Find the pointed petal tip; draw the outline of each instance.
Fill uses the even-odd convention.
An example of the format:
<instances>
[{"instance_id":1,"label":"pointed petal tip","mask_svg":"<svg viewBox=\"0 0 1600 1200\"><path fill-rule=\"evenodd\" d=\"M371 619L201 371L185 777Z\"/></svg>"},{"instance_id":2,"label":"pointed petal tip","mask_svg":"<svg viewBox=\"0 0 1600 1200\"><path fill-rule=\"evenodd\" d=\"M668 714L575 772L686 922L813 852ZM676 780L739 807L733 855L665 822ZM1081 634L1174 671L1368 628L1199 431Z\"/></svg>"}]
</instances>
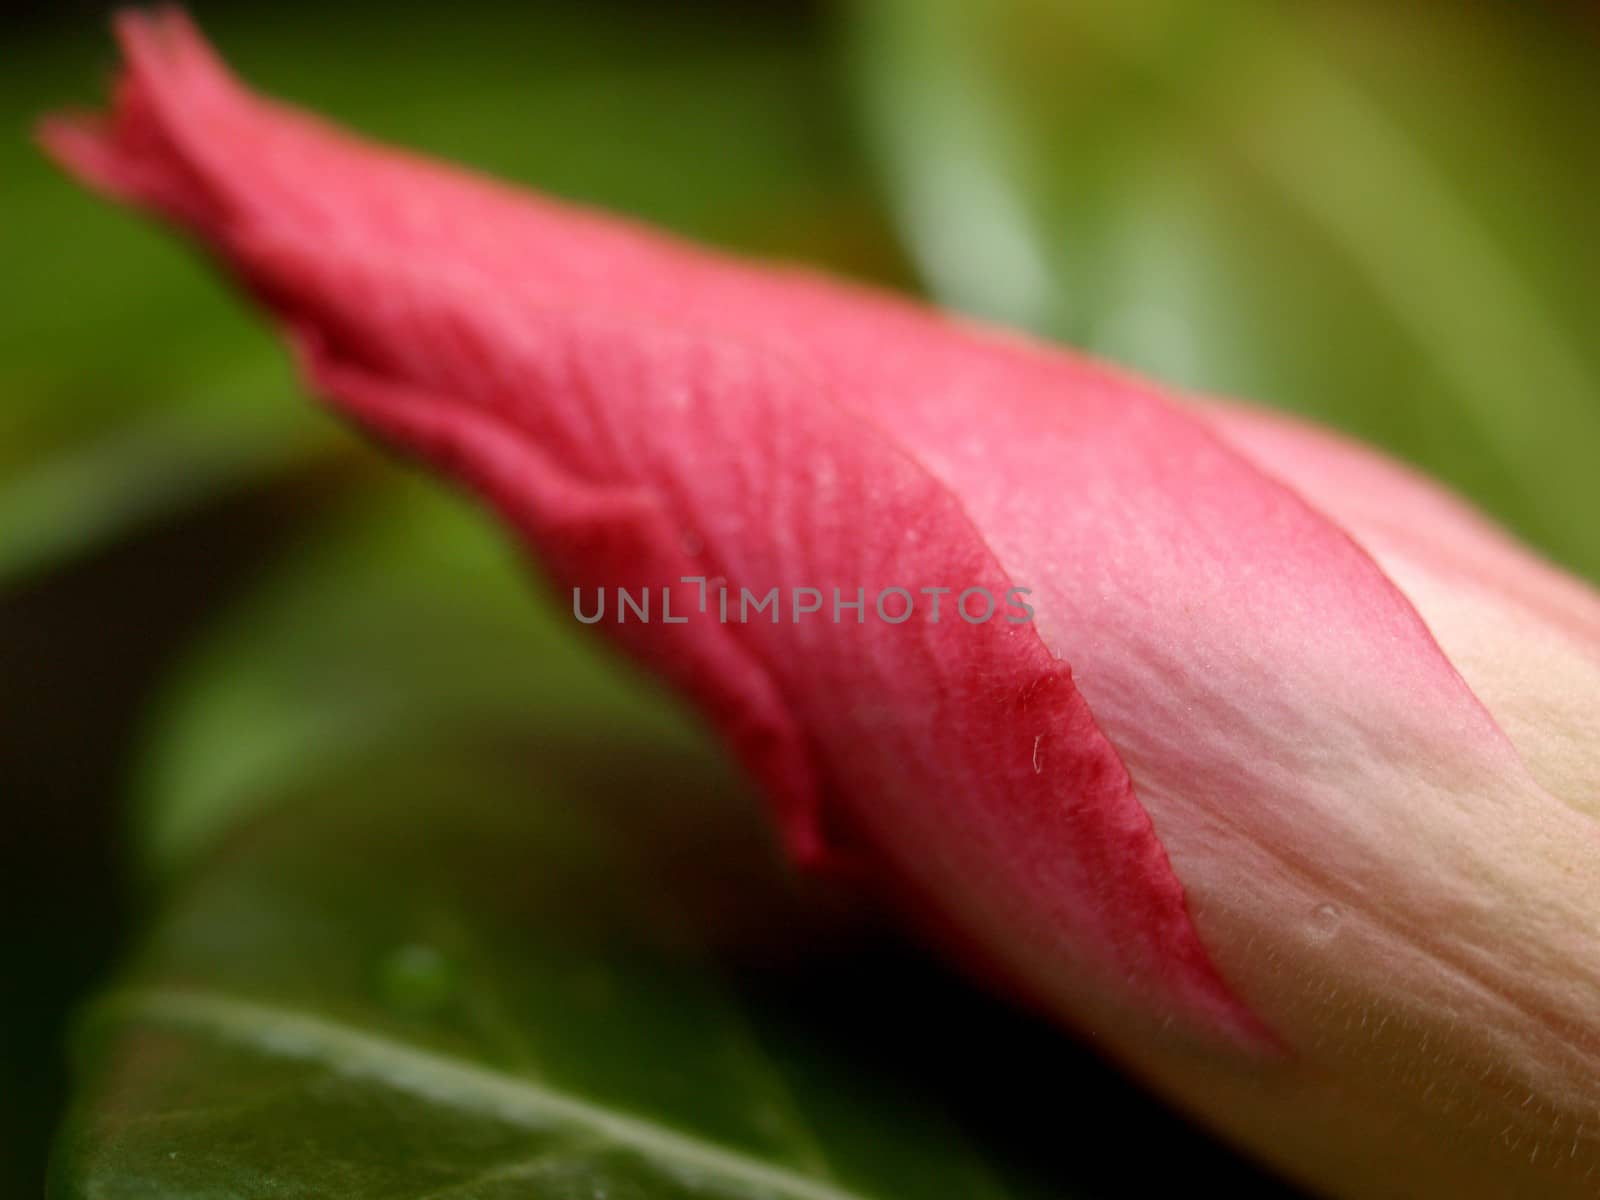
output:
<instances>
[{"instance_id":1,"label":"pointed petal tip","mask_svg":"<svg viewBox=\"0 0 1600 1200\"><path fill-rule=\"evenodd\" d=\"M66 174L93 189L120 199L137 201L141 196L130 180L126 162L117 151L116 140L111 121L102 113L70 110L47 115L36 122L33 131L34 140L46 156Z\"/></svg>"}]
</instances>

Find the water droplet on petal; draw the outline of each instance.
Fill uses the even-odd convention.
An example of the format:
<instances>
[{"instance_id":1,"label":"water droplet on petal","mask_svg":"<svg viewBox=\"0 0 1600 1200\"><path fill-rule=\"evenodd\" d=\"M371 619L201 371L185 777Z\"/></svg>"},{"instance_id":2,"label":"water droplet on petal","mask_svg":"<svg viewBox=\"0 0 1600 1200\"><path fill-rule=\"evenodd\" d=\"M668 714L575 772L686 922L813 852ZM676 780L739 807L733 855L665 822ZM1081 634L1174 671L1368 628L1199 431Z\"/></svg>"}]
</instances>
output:
<instances>
[{"instance_id":1,"label":"water droplet on petal","mask_svg":"<svg viewBox=\"0 0 1600 1200\"><path fill-rule=\"evenodd\" d=\"M1323 902L1317 905L1311 910L1311 921L1313 930L1318 937L1328 937L1335 932L1342 918L1342 912L1335 904Z\"/></svg>"}]
</instances>

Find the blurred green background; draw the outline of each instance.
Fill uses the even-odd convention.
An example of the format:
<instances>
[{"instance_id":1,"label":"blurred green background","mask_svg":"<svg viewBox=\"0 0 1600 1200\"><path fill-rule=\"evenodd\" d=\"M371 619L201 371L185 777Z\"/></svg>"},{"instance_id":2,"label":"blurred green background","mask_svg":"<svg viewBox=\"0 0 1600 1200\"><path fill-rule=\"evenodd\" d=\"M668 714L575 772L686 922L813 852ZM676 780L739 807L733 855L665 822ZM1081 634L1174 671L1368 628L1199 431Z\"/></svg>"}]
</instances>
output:
<instances>
[{"instance_id":1,"label":"blurred green background","mask_svg":"<svg viewBox=\"0 0 1600 1200\"><path fill-rule=\"evenodd\" d=\"M115 58L100 4L32 4L9 20L0 80L0 748L0 1194L38 1195L57 1128L54 1195L494 1195L544 1179L548 1194L699 1195L701 1184L638 1153L376 1094L247 1049L272 1014L302 1013L661 1121L794 1176L875 1195L1130 1195L1179 1179L1265 1195L1279 1190L1071 1045L903 949L842 897L794 881L775 861L749 796L670 700L570 632L485 519L367 451L304 400L278 344L184 246L77 190L42 161L28 131L39 112L100 101ZM1036 0L873 0L825 5L598 3L311 4L194 4L194 16L247 80L366 132L747 252L802 259L1057 337L1181 385L1276 404L1364 437L1451 482L1560 563L1600 579L1600 238L1600 19L1587 4ZM1117 1134L1132 1124L1164 1150L1130 1167Z\"/></svg>"}]
</instances>

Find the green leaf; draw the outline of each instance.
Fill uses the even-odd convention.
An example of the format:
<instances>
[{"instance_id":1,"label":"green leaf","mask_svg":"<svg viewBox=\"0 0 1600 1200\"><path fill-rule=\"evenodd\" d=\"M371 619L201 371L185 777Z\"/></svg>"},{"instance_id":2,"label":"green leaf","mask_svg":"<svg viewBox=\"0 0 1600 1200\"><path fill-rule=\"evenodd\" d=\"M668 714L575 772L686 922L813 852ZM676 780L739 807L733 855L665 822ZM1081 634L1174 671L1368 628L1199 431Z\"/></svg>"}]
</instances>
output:
<instances>
[{"instance_id":1,"label":"green leaf","mask_svg":"<svg viewBox=\"0 0 1600 1200\"><path fill-rule=\"evenodd\" d=\"M1600 243L1593 238L1592 198L1600 181L1600 87L1591 44L1538 5L1269 4L1263 0L1050 3L1045 0L864 0L851 9L855 75L899 221L926 279L947 303L1045 332L1186 387L1272 402L1355 432L1444 477L1578 570L1600 578L1600 543L1589 515L1600 509L1600 337Z\"/></svg>"},{"instance_id":2,"label":"green leaf","mask_svg":"<svg viewBox=\"0 0 1600 1200\"><path fill-rule=\"evenodd\" d=\"M837 895L803 887L777 866L754 800L708 757L606 734L583 740L492 738L387 749L325 776L240 827L186 874L119 984L89 1010L79 1042L80 1102L55 1155L55 1200L228 1197L615 1197L816 1200L1143 1195L1201 1177L1232 1195L1282 1194L1133 1092L1054 1029L1035 1025L860 927ZM1127 1128L1162 1152L1127 1158Z\"/></svg>"},{"instance_id":3,"label":"green leaf","mask_svg":"<svg viewBox=\"0 0 1600 1200\"><path fill-rule=\"evenodd\" d=\"M123 984L94 1008L83 1043L96 1080L58 1155L57 1196L742 1196L827 1200L863 1195L994 1195L988 1166L919 1095L851 1061L847 1043L807 1019L804 971L839 971L817 914L804 907L779 871L747 801L705 757L666 755L608 736L587 747L530 748L486 739L463 749L382 756L307 790L246 829L189 879Z\"/></svg>"},{"instance_id":4,"label":"green leaf","mask_svg":"<svg viewBox=\"0 0 1600 1200\"><path fill-rule=\"evenodd\" d=\"M0 121L13 135L0 140L0 174L6 178L6 218L0 225L0 261L5 264L6 292L0 324L0 584L15 584L133 529L196 504L208 496L241 489L302 464L335 456L344 442L325 418L284 399L295 393L289 364L268 333L213 280L205 264L182 251L169 236L94 199L58 175L25 133L43 113L66 104L100 100L106 34L91 24L74 40L19 46L0 84Z\"/></svg>"}]
</instances>

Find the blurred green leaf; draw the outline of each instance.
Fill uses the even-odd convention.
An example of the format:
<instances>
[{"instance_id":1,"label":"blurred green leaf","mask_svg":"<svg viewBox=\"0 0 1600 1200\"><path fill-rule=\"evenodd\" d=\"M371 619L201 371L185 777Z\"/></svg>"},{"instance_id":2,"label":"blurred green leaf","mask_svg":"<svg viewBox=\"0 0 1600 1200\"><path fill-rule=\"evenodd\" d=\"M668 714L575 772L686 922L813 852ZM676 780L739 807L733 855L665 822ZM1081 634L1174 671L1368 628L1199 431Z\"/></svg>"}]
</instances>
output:
<instances>
[{"instance_id":1,"label":"blurred green leaf","mask_svg":"<svg viewBox=\"0 0 1600 1200\"><path fill-rule=\"evenodd\" d=\"M68 1092L64 1056L68 1011L89 987L98 987L127 931L125 773L154 682L163 677L175 652L188 646L194 627L251 581L260 563L346 491L299 478L291 486L247 491L79 558L66 567L0 590L0 732L0 943L5 949L5 969L0 972L0 1197L38 1197L44 1193L46 1154Z\"/></svg>"},{"instance_id":2,"label":"blurred green leaf","mask_svg":"<svg viewBox=\"0 0 1600 1200\"><path fill-rule=\"evenodd\" d=\"M830 92L816 33L803 16L732 20L716 5L669 16L642 6L565 2L527 10L469 1L444 8L394 11L362 4L317 10L314 25L286 19L273 7L201 12L207 31L248 81L375 135L748 250L820 260L871 275L895 270L895 262ZM7 47L8 67L0 87L0 121L16 134L0 141L0 176L6 180L6 220L0 223L0 250L7 286L0 323L0 582L44 567L154 516L346 444L324 419L300 403L287 361L270 333L173 239L88 196L55 173L25 134L40 114L63 106L101 104L113 51L105 29L84 23L68 38L30 30Z\"/></svg>"},{"instance_id":3,"label":"blurred green leaf","mask_svg":"<svg viewBox=\"0 0 1600 1200\"><path fill-rule=\"evenodd\" d=\"M178 248L169 236L90 197L55 173L28 134L39 115L64 104L100 102L105 80L90 65L109 66L110 48L102 28L86 27L79 38L8 44L8 66L0 86L0 121L10 133L0 143L0 175L6 179L6 220L0 223L0 259L7 277L0 318L0 584L13 583L207 495L240 488L286 467L335 452L343 440L330 437L331 425L304 407L283 402L294 391L288 362L242 306L214 283L205 264Z\"/></svg>"},{"instance_id":4,"label":"blurred green leaf","mask_svg":"<svg viewBox=\"0 0 1600 1200\"><path fill-rule=\"evenodd\" d=\"M330 425L307 408L284 401L294 393L288 365L269 341L191 262L150 229L131 228L60 181L35 178L44 168L31 161L14 165L0 148L0 171L21 175L7 220L0 228L13 293L0 326L0 585L16 582L207 495L238 489L294 465L337 452Z\"/></svg>"},{"instance_id":5,"label":"blurred green leaf","mask_svg":"<svg viewBox=\"0 0 1600 1200\"><path fill-rule=\"evenodd\" d=\"M136 834L147 866L169 872L254 808L371 748L501 726L542 731L550 736L597 727L666 744L705 744L687 716L651 683L611 659L533 586L521 560L483 514L421 477L400 482L388 471L385 481L290 563L280 565L238 609L204 636L172 680L170 696L146 731Z\"/></svg>"},{"instance_id":6,"label":"blurred green leaf","mask_svg":"<svg viewBox=\"0 0 1600 1200\"><path fill-rule=\"evenodd\" d=\"M1600 578L1600 474L1594 467L1600 444L1600 246L1592 197L1600 186L1600 50L1588 30L1539 5L1322 3L1050 0L862 0L850 9L855 76L901 226L924 275L946 303L1056 336L1188 388L1250 397L1299 411L1377 442L1452 482L1572 566Z\"/></svg>"}]
</instances>

